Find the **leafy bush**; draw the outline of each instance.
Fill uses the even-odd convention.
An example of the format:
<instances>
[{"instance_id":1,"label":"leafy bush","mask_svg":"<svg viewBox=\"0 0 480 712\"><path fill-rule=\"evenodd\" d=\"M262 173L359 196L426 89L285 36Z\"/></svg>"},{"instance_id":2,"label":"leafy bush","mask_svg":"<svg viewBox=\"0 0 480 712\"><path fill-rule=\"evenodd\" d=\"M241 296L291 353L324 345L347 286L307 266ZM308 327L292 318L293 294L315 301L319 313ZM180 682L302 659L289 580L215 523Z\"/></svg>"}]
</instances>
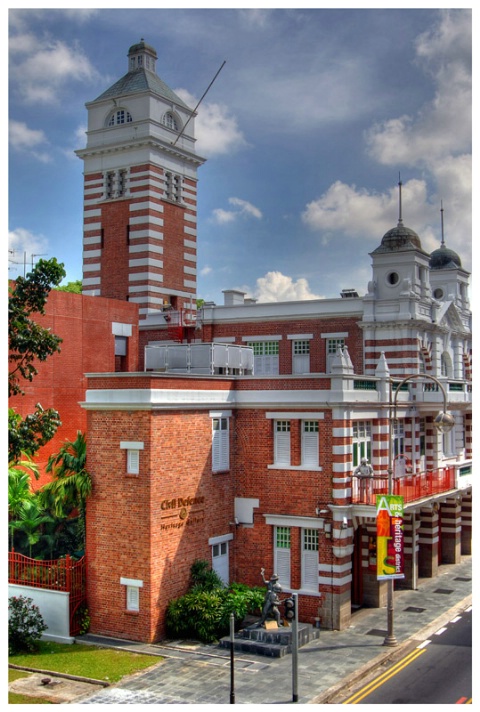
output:
<instances>
[{"instance_id":1,"label":"leafy bush","mask_svg":"<svg viewBox=\"0 0 480 712\"><path fill-rule=\"evenodd\" d=\"M37 644L43 633L48 627L45 623L38 607L34 604L32 599L21 596L14 596L9 598L9 654L14 654L18 652L25 651L32 652L36 650Z\"/></svg>"},{"instance_id":2,"label":"leafy bush","mask_svg":"<svg viewBox=\"0 0 480 712\"><path fill-rule=\"evenodd\" d=\"M230 619L230 614L234 613L237 626L247 614L253 614L260 611L264 602L265 589L257 587L251 588L243 584L234 583L226 588L215 572L209 568L208 562L197 561L192 565L191 574L192 586L188 593L181 597L170 601L166 615L167 632L171 637L178 638L197 639L205 643L210 643L229 633Z\"/></svg>"}]
</instances>

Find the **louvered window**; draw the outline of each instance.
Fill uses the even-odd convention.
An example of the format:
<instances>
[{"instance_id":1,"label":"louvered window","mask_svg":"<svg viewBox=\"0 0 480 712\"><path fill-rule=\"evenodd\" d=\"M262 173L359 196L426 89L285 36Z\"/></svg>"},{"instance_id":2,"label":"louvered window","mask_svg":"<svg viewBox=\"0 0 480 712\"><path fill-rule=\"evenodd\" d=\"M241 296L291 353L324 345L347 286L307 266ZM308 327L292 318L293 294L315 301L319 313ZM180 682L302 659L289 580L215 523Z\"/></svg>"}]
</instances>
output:
<instances>
[{"instance_id":1,"label":"louvered window","mask_svg":"<svg viewBox=\"0 0 480 712\"><path fill-rule=\"evenodd\" d=\"M265 341L263 342L248 342L247 345L253 349L254 357L254 369L256 375L279 375L279 341Z\"/></svg>"},{"instance_id":2,"label":"louvered window","mask_svg":"<svg viewBox=\"0 0 480 712\"><path fill-rule=\"evenodd\" d=\"M282 587L290 588L291 584L291 531L290 527L283 527L279 526L275 527L274 566L275 572L279 577L279 582Z\"/></svg>"},{"instance_id":3,"label":"louvered window","mask_svg":"<svg viewBox=\"0 0 480 712\"><path fill-rule=\"evenodd\" d=\"M225 471L229 469L229 419L226 417L214 417L212 420L212 468L213 472Z\"/></svg>"},{"instance_id":4,"label":"louvered window","mask_svg":"<svg viewBox=\"0 0 480 712\"><path fill-rule=\"evenodd\" d=\"M275 432L274 433L274 464L279 465L290 465L290 421L286 420L276 420L274 423Z\"/></svg>"},{"instance_id":5,"label":"louvered window","mask_svg":"<svg viewBox=\"0 0 480 712\"><path fill-rule=\"evenodd\" d=\"M311 529L302 529L302 588L307 590L318 591L318 539L318 529Z\"/></svg>"},{"instance_id":6,"label":"louvered window","mask_svg":"<svg viewBox=\"0 0 480 712\"><path fill-rule=\"evenodd\" d=\"M127 451L127 474L139 475L140 450L138 450L131 449Z\"/></svg>"},{"instance_id":7,"label":"louvered window","mask_svg":"<svg viewBox=\"0 0 480 712\"><path fill-rule=\"evenodd\" d=\"M293 340L292 369L292 373L295 374L310 373L310 340Z\"/></svg>"},{"instance_id":8,"label":"louvered window","mask_svg":"<svg viewBox=\"0 0 480 712\"><path fill-rule=\"evenodd\" d=\"M306 466L319 467L319 425L318 421L302 421L302 465Z\"/></svg>"},{"instance_id":9,"label":"louvered window","mask_svg":"<svg viewBox=\"0 0 480 712\"><path fill-rule=\"evenodd\" d=\"M126 590L126 594L127 598L126 605L127 610L132 611L139 611L139 593L140 589L136 586L127 585Z\"/></svg>"}]
</instances>

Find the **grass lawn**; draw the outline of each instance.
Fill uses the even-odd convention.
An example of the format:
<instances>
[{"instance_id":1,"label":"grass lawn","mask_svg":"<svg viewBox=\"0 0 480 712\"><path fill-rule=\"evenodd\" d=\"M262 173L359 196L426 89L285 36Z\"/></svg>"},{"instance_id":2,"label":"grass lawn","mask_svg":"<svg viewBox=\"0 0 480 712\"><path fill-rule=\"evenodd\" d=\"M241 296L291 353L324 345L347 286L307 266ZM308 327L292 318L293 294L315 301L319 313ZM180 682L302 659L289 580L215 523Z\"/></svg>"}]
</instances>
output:
<instances>
[{"instance_id":1,"label":"grass lawn","mask_svg":"<svg viewBox=\"0 0 480 712\"><path fill-rule=\"evenodd\" d=\"M159 663L161 658L112 649L80 644L62 644L40 641L37 652L18 654L9 656L9 663L18 666L62 673L115 683L123 677L143 670Z\"/></svg>"}]
</instances>

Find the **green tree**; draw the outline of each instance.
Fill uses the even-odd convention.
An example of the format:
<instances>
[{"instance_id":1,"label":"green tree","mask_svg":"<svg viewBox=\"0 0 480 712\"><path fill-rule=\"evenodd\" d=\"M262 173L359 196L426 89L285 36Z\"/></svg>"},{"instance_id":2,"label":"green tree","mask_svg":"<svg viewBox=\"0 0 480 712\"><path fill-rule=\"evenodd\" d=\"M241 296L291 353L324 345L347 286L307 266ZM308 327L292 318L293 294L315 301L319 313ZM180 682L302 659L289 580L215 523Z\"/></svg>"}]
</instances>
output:
<instances>
[{"instance_id":1,"label":"green tree","mask_svg":"<svg viewBox=\"0 0 480 712\"><path fill-rule=\"evenodd\" d=\"M38 469L35 464L28 460L17 463L19 464L15 466L9 466L8 475L8 511L9 523L13 522L19 519L24 503L25 502L34 498L34 495L31 489L31 473L38 479ZM10 549L13 550L13 539L14 529L10 527Z\"/></svg>"},{"instance_id":2,"label":"green tree","mask_svg":"<svg viewBox=\"0 0 480 712\"><path fill-rule=\"evenodd\" d=\"M81 523L82 539L83 548L85 544L85 519L86 501L92 490L92 482L91 477L86 468L86 440L84 435L78 430L76 439L72 442L67 440L57 454L50 457L46 470L53 475L52 481L43 486L39 492L40 500L43 506L51 511L57 518L68 518L77 507Z\"/></svg>"},{"instance_id":3,"label":"green tree","mask_svg":"<svg viewBox=\"0 0 480 712\"><path fill-rule=\"evenodd\" d=\"M24 533L28 543L29 557L32 558L32 548L40 539L42 535L42 526L46 523L50 523L53 519L43 508L37 495L24 500L17 514L17 518L9 523L11 532L20 531Z\"/></svg>"},{"instance_id":4,"label":"green tree","mask_svg":"<svg viewBox=\"0 0 480 712\"><path fill-rule=\"evenodd\" d=\"M9 396L24 394L21 384L22 380L32 381L37 372L36 364L45 360L53 354L60 351L61 338L51 332L49 328L43 327L32 319L32 314L45 314L45 305L52 287L57 286L66 274L63 265L53 258L49 260L39 260L32 271L24 277L18 277L14 284L9 287L8 333L9 339L9 372L8 376ZM52 409L44 409L37 403L35 412L24 419L12 409L9 410L9 462L17 461L23 451L32 457L39 448L51 439L61 423L58 412Z\"/></svg>"},{"instance_id":5,"label":"green tree","mask_svg":"<svg viewBox=\"0 0 480 712\"><path fill-rule=\"evenodd\" d=\"M57 287L57 291L61 291L79 294L83 293L82 292L82 280L75 280L77 281L69 282L65 285Z\"/></svg>"}]
</instances>

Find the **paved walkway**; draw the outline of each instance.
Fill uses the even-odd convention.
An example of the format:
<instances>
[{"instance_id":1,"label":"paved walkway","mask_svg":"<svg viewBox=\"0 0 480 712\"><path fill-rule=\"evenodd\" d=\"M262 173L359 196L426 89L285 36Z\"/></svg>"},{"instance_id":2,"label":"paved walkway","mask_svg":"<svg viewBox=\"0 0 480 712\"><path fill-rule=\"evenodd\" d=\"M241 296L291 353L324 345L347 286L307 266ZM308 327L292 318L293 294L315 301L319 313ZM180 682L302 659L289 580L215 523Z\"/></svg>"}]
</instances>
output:
<instances>
[{"instance_id":1,"label":"paved walkway","mask_svg":"<svg viewBox=\"0 0 480 712\"><path fill-rule=\"evenodd\" d=\"M472 577L471 556L464 556L458 565L441 565L437 578L420 580L418 590L394 592L394 633L399 645L394 647L382 645L387 632L387 609L362 609L353 616L350 628L343 631L321 631L320 638L299 649L298 660L298 703L325 703L333 699L336 692L347 687L389 659L396 659L428 637L458 612L466 609L472 601ZM125 679L116 685L79 700L82 704L230 704L231 682L230 652L213 645L209 646L179 641L169 644L146 645L88 635L77 642L106 645L162 656L163 660L151 670ZM292 702L292 655L277 659L265 659L258 656L235 653L234 665L234 700L236 704L287 704Z\"/></svg>"}]
</instances>

